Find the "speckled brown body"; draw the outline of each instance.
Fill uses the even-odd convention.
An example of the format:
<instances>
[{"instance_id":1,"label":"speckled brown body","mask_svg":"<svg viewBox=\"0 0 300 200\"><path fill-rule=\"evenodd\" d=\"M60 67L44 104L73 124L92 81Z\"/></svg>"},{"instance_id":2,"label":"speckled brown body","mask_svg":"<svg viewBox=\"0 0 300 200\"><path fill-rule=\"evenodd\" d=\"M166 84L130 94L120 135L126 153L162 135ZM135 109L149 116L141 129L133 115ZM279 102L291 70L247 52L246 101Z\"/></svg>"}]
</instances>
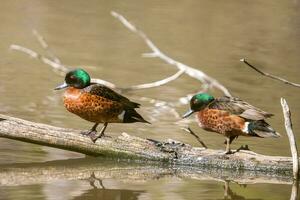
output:
<instances>
[{"instance_id":1,"label":"speckled brown body","mask_svg":"<svg viewBox=\"0 0 300 200\"><path fill-rule=\"evenodd\" d=\"M71 87L65 91L64 96L64 105L69 112L73 113L86 120L91 122L98 123L106 123L104 122L113 123L121 123L122 121L118 116L123 113L123 108L122 104L100 96L91 94L83 89L78 89Z\"/></svg>"},{"instance_id":2,"label":"speckled brown body","mask_svg":"<svg viewBox=\"0 0 300 200\"><path fill-rule=\"evenodd\" d=\"M206 108L206 109L199 111L196 116L200 127L208 131L211 131L216 132L223 135L227 137L233 136L237 136L241 135L246 136L251 136L241 131L244 129L245 123L245 119L242 118L236 115L232 115L228 112L226 111L214 109L210 109Z\"/></svg>"}]
</instances>

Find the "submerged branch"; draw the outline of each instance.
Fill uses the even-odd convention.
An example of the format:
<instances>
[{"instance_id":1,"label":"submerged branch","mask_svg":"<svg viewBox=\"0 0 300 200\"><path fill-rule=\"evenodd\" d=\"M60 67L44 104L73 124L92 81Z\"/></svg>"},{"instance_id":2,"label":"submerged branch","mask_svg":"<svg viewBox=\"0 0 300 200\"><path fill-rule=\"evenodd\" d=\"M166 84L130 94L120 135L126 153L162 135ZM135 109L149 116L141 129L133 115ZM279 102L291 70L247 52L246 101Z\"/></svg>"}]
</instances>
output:
<instances>
[{"instance_id":1,"label":"submerged branch","mask_svg":"<svg viewBox=\"0 0 300 200\"><path fill-rule=\"evenodd\" d=\"M277 174L288 176L292 175L292 162L291 158L285 157L260 155L250 151L240 151L230 155L224 155L223 150L216 150L192 147L193 146L172 140L162 142L153 140L149 140L129 135L125 133L118 137L114 138L101 138L94 143L87 137L80 135L80 130L66 129L28 121L4 115L0 115L0 137L8 138L25 142L33 143L81 153L88 155L122 159L152 161L163 163L171 163L176 166L193 166L203 168L215 168L257 171L263 171L264 173Z\"/></svg>"},{"instance_id":2,"label":"submerged branch","mask_svg":"<svg viewBox=\"0 0 300 200\"><path fill-rule=\"evenodd\" d=\"M38 31L34 30L33 29L33 33L37 40L41 46L47 53L49 57L44 56L41 54L33 50L26 47L24 47L20 45L12 44L9 48L13 50L19 51L28 55L33 58L37 59L44 63L53 68L56 73L61 76L64 76L66 72L67 72L73 67L66 67L68 66L62 64L61 60L49 49L49 45L48 44L44 38ZM138 85L130 86L126 88L120 88L118 87L114 84L105 80L100 79L92 78L91 82L95 83L102 84L113 89L118 89L122 91L128 91L132 90L145 89L157 87L164 85L174 80L175 80L184 73L186 69L180 68L179 68L178 72L173 75L168 77L164 79L149 83L142 84Z\"/></svg>"},{"instance_id":3,"label":"submerged branch","mask_svg":"<svg viewBox=\"0 0 300 200\"><path fill-rule=\"evenodd\" d=\"M294 83L280 77L270 74L266 72L264 72L260 70L251 64L243 58L244 59L239 60L244 63L248 66L255 70L257 72L264 76L280 81L285 83L286 84L291 85L295 87L300 87L300 84Z\"/></svg>"},{"instance_id":4,"label":"submerged branch","mask_svg":"<svg viewBox=\"0 0 300 200\"><path fill-rule=\"evenodd\" d=\"M28 55L33 58L37 59L51 67L58 75L63 76L69 71L70 71L71 67L67 67L67 66L57 62L36 52L31 49L19 45L13 44L10 47L10 49L22 52ZM92 77L91 82L96 83L102 84L108 87L112 88L116 88L115 84L112 83L101 79L97 79L93 78Z\"/></svg>"},{"instance_id":5,"label":"submerged branch","mask_svg":"<svg viewBox=\"0 0 300 200\"><path fill-rule=\"evenodd\" d=\"M59 75L64 75L68 70L69 72L69 68L64 65L57 63L50 59L36 52L31 49L19 45L13 44L10 47L11 50L14 50L19 51L28 55L33 58L37 59L53 68Z\"/></svg>"},{"instance_id":6,"label":"submerged branch","mask_svg":"<svg viewBox=\"0 0 300 200\"><path fill-rule=\"evenodd\" d=\"M143 54L144 57L152 57L150 58L156 57L171 65L175 66L179 69L184 71L187 75L200 81L204 84L218 89L222 91L225 95L230 96L232 96L231 95L228 89L217 81L217 80L209 76L203 72L197 69L191 67L175 60L163 53L148 37L145 33L137 28L131 23L123 16L120 14L116 12L112 11L111 14L117 19L127 28L134 33L141 37L147 45L152 51L153 52L149 53Z\"/></svg>"},{"instance_id":7,"label":"submerged branch","mask_svg":"<svg viewBox=\"0 0 300 200\"><path fill-rule=\"evenodd\" d=\"M145 89L157 87L164 85L176 79L184 73L185 71L184 69L180 69L178 72L171 76L161 80L155 82L143 84L137 85L132 86L121 89L123 91L135 90L140 89Z\"/></svg>"},{"instance_id":8,"label":"submerged branch","mask_svg":"<svg viewBox=\"0 0 300 200\"><path fill-rule=\"evenodd\" d=\"M37 39L39 43L45 50L48 54L51 59L52 60L56 63L61 64L61 62L59 58L51 51L48 44L44 38L38 31L34 29L33 31L32 31L34 35Z\"/></svg>"}]
</instances>

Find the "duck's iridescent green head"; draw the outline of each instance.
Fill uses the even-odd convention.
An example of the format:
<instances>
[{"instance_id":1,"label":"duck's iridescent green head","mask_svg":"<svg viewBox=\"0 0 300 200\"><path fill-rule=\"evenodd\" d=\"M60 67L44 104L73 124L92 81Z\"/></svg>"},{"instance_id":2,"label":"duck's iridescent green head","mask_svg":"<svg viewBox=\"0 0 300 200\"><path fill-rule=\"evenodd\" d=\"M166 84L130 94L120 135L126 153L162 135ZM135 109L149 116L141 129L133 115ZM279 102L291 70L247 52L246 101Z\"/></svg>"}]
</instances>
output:
<instances>
[{"instance_id":1,"label":"duck's iridescent green head","mask_svg":"<svg viewBox=\"0 0 300 200\"><path fill-rule=\"evenodd\" d=\"M55 90L64 89L62 88L70 87L74 87L80 89L84 88L90 85L90 77L88 73L82 69L76 69L67 73L65 77L65 82L61 85L55 88Z\"/></svg>"},{"instance_id":2,"label":"duck's iridescent green head","mask_svg":"<svg viewBox=\"0 0 300 200\"><path fill-rule=\"evenodd\" d=\"M199 111L203 109L210 103L214 100L214 97L207 93L200 93L195 95L194 95L190 101L190 110L183 115L183 118L185 118L189 116L195 112Z\"/></svg>"}]
</instances>

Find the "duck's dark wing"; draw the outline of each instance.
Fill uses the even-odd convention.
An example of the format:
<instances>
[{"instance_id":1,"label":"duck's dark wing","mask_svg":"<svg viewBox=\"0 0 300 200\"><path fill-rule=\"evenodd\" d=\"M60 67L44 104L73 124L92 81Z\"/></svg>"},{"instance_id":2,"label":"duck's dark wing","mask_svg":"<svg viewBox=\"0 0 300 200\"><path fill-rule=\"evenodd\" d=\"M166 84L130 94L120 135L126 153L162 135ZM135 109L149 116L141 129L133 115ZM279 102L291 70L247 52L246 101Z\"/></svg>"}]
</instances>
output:
<instances>
[{"instance_id":1,"label":"duck's dark wing","mask_svg":"<svg viewBox=\"0 0 300 200\"><path fill-rule=\"evenodd\" d=\"M90 94L99 96L115 102L121 103L124 107L124 109L132 109L137 108L141 105L140 104L130 101L129 99L121 95L109 88L103 85L99 84L94 84L84 88L84 91L89 92Z\"/></svg>"},{"instance_id":2,"label":"duck's dark wing","mask_svg":"<svg viewBox=\"0 0 300 200\"><path fill-rule=\"evenodd\" d=\"M246 119L253 120L262 120L269 117L273 116L273 115L253 106L246 102L238 98L225 96L224 97L218 98L208 105L209 108L214 109L223 110L227 111L232 114L241 116L242 117Z\"/></svg>"}]
</instances>

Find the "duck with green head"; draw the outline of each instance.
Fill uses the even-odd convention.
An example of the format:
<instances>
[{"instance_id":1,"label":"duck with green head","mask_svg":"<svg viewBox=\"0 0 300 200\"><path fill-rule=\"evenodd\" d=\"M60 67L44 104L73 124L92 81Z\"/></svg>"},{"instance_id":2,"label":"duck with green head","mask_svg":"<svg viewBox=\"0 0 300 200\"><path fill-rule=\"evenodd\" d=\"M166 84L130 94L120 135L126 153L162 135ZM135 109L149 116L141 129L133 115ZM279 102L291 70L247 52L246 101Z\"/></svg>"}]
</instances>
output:
<instances>
[{"instance_id":1,"label":"duck with green head","mask_svg":"<svg viewBox=\"0 0 300 200\"><path fill-rule=\"evenodd\" d=\"M226 137L226 154L231 153L230 149L230 145L234 139L235 139L239 136L258 137L279 137L280 135L264 120L274 115L261 110L238 98L225 96L220 98L215 98L209 94L205 93L200 93L195 95L194 95L190 101L190 110L182 116L185 118L195 113L199 126L205 130L215 132L221 134Z\"/></svg>"},{"instance_id":2,"label":"duck with green head","mask_svg":"<svg viewBox=\"0 0 300 200\"><path fill-rule=\"evenodd\" d=\"M82 134L90 136L90 137L94 143L97 139L103 136L108 123L132 123L137 122L148 123L141 115L137 113L135 109L139 108L140 104L131 101L127 98L121 95L109 88L103 85L99 84L93 84L88 73L82 69L78 69L70 71L66 74L65 78L65 82L61 85L54 89L57 90L67 88L63 96L64 105L69 112L73 113L86 120L95 123L91 130L82 132ZM105 124L98 135L96 129L100 122L101 123Z\"/></svg>"}]
</instances>

